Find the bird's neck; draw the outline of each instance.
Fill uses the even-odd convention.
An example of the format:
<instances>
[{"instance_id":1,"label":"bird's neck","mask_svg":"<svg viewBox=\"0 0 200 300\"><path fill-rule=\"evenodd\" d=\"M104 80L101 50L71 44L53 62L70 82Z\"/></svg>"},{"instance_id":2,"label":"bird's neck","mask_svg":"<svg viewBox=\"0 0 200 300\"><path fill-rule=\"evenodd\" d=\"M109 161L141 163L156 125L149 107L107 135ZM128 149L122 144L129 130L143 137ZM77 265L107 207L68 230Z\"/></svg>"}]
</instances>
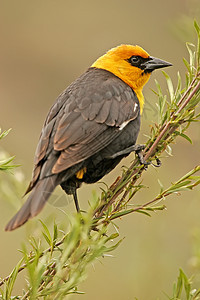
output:
<instances>
[{"instance_id":1,"label":"bird's neck","mask_svg":"<svg viewBox=\"0 0 200 300\"><path fill-rule=\"evenodd\" d=\"M104 57L100 57L91 67L93 67L106 70L112 73L123 81L131 87L134 91L139 101L140 107L140 112L142 115L144 103L144 97L142 92L143 88L143 87L147 82L149 79L150 75L149 73L145 73L141 71L142 70L137 70L137 68L132 69L132 68L127 67L127 63L125 61L120 64L120 66L116 62L116 64L109 60L110 59L105 59ZM143 74L138 74L139 72L141 73Z\"/></svg>"}]
</instances>

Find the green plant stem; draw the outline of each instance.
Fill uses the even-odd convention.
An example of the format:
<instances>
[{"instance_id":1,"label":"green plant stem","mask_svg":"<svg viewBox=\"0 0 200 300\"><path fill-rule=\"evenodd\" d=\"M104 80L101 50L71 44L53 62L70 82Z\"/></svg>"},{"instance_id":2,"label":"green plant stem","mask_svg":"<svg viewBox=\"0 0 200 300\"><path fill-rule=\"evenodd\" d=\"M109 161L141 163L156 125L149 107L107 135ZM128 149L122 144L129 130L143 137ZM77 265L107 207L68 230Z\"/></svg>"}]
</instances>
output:
<instances>
[{"instance_id":1,"label":"green plant stem","mask_svg":"<svg viewBox=\"0 0 200 300\"><path fill-rule=\"evenodd\" d=\"M131 213L139 211L153 204L158 202L163 199L171 195L172 195L172 188L175 187L186 180L187 179L188 179L196 173L200 171L200 166L196 166L194 169L189 172L184 176L177 181L168 188L163 191L157 196L153 199L149 201L144 204L132 209L128 209L126 215ZM112 212L113 214L107 219L102 221L101 224L112 220L117 218L114 213L116 212L116 210L115 208ZM196 183L192 184L189 184L183 187L186 188L190 188L190 189L195 186L196 186ZM198 179L197 184L199 184L200 182L200 175L199 177L199 181Z\"/></svg>"}]
</instances>

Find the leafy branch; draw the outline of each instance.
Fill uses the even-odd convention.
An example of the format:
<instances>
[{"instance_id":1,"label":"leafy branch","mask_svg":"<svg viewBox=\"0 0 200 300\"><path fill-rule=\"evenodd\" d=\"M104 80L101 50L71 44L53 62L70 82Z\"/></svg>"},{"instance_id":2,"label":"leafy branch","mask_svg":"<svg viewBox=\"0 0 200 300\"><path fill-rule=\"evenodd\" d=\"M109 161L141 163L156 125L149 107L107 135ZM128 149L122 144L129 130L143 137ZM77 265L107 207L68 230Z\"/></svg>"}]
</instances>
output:
<instances>
[{"instance_id":1,"label":"leafy branch","mask_svg":"<svg viewBox=\"0 0 200 300\"><path fill-rule=\"evenodd\" d=\"M200 289L198 289L192 288L192 280L186 276L186 275L180 268L179 273L179 275L176 283L174 284L173 289L173 295L174 296L170 297L166 295L169 300L180 300L182 299L180 298L185 295L184 299L189 300L199 300L200 298ZM184 292L184 295L183 294Z\"/></svg>"}]
</instances>

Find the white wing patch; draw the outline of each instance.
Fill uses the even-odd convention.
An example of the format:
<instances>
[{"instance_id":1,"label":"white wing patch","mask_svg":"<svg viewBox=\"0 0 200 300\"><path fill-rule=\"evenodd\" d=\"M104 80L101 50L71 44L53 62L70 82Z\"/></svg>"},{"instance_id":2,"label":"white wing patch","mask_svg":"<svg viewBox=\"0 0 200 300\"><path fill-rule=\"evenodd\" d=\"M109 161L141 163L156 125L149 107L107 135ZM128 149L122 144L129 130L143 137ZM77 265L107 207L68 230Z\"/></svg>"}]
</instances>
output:
<instances>
[{"instance_id":1,"label":"white wing patch","mask_svg":"<svg viewBox=\"0 0 200 300\"><path fill-rule=\"evenodd\" d=\"M129 120L124 122L120 125L119 130L121 130L132 120Z\"/></svg>"},{"instance_id":2,"label":"white wing patch","mask_svg":"<svg viewBox=\"0 0 200 300\"><path fill-rule=\"evenodd\" d=\"M135 103L134 108L134 113L136 110L138 105L139 104Z\"/></svg>"},{"instance_id":3,"label":"white wing patch","mask_svg":"<svg viewBox=\"0 0 200 300\"><path fill-rule=\"evenodd\" d=\"M120 132L128 123L134 119L135 118L131 119L130 119L126 121L124 121L119 127ZM137 102L136 104L135 102L134 108L134 112L135 112L138 106Z\"/></svg>"}]
</instances>

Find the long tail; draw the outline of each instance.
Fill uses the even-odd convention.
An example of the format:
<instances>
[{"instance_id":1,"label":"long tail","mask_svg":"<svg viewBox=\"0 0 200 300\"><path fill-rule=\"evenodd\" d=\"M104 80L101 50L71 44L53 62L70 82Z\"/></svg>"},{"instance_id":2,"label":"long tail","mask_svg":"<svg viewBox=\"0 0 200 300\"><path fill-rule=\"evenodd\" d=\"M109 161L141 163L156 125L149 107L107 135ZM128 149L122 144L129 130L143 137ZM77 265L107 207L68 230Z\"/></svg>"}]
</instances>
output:
<instances>
[{"instance_id":1,"label":"long tail","mask_svg":"<svg viewBox=\"0 0 200 300\"><path fill-rule=\"evenodd\" d=\"M39 181L33 189L30 195L25 203L12 219L8 223L5 228L5 231L11 231L21 226L25 223L31 218L37 215L42 209L48 199L55 188L57 184L56 182L57 176L50 176L52 177L45 178Z\"/></svg>"}]
</instances>

